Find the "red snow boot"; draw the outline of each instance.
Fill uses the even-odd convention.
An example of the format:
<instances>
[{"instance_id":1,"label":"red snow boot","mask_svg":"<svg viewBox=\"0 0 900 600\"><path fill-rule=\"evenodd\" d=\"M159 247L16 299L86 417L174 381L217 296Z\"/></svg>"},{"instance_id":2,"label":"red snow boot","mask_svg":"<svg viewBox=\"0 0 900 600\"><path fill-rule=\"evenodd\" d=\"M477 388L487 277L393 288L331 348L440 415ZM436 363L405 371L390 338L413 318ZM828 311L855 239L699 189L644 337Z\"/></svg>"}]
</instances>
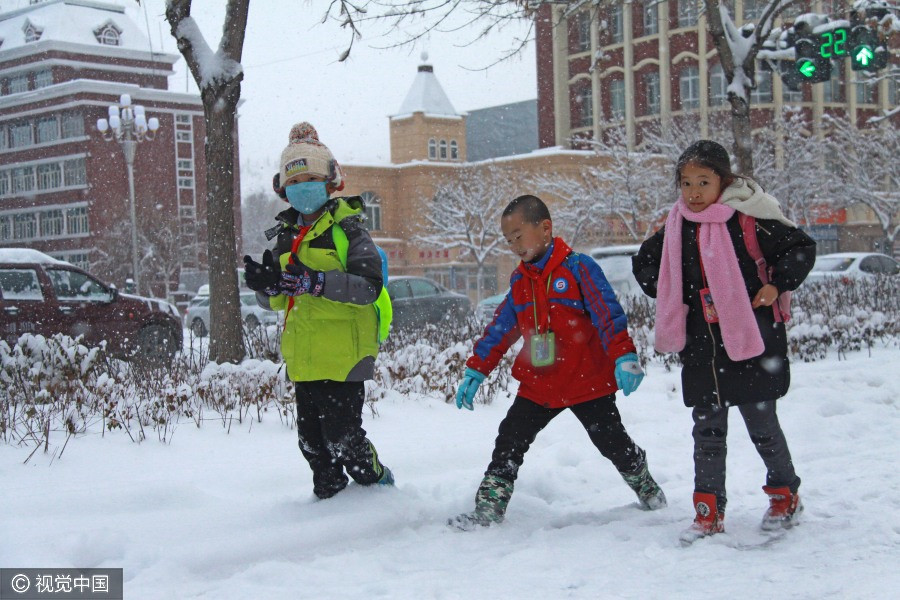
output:
<instances>
[{"instance_id":1,"label":"red snow boot","mask_svg":"<svg viewBox=\"0 0 900 600\"><path fill-rule=\"evenodd\" d=\"M765 531L771 531L781 529L788 529L798 524L800 515L803 510L803 506L797 493L791 493L789 486L777 487L763 486L763 490L769 497L770 504L762 520L761 529Z\"/></svg>"},{"instance_id":2,"label":"red snow boot","mask_svg":"<svg viewBox=\"0 0 900 600\"><path fill-rule=\"evenodd\" d=\"M682 532L680 539L681 543L686 546L703 537L724 532L724 511L719 511L717 507L717 499L715 494L695 492L693 496L693 500L696 513L695 519L691 526Z\"/></svg>"}]
</instances>

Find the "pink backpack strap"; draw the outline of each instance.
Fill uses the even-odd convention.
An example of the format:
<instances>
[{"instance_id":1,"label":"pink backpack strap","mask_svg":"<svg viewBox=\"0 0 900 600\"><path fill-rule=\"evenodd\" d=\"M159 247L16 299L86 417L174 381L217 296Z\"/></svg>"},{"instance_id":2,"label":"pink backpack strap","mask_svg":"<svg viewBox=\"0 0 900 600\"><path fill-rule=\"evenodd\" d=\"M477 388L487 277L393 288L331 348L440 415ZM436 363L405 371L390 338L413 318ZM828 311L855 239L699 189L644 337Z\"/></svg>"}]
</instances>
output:
<instances>
[{"instance_id":1,"label":"pink backpack strap","mask_svg":"<svg viewBox=\"0 0 900 600\"><path fill-rule=\"evenodd\" d=\"M758 276L764 286L770 282L770 272L758 242L755 217L739 212L739 221L742 229L745 246L749 254L756 264ZM776 322L787 322L790 317L790 306L791 292L787 291L780 294L772 306Z\"/></svg>"}]
</instances>

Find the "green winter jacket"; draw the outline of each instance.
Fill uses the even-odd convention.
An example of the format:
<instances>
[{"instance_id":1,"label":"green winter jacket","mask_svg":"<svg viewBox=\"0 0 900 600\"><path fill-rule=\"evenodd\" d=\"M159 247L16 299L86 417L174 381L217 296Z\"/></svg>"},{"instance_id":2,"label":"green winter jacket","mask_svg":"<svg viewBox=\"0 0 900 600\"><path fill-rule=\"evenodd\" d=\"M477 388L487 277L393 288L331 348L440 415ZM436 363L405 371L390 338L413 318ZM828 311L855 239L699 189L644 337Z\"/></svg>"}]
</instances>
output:
<instances>
[{"instance_id":1,"label":"green winter jacket","mask_svg":"<svg viewBox=\"0 0 900 600\"><path fill-rule=\"evenodd\" d=\"M329 207L307 232L296 251L300 261L313 269L326 272L323 296L315 297L306 294L293 297L278 295L269 299L269 307L274 310L287 311L280 349L291 381L358 381L372 378L379 345L378 322L374 303L382 291L381 259L368 233L361 225L362 204L356 197L332 200ZM283 270L290 259L291 245L299 230L295 223L298 215L293 208L279 214L281 225L275 250ZM339 255L333 231L337 225L346 236L346 242L340 241L346 249L346 267Z\"/></svg>"}]
</instances>

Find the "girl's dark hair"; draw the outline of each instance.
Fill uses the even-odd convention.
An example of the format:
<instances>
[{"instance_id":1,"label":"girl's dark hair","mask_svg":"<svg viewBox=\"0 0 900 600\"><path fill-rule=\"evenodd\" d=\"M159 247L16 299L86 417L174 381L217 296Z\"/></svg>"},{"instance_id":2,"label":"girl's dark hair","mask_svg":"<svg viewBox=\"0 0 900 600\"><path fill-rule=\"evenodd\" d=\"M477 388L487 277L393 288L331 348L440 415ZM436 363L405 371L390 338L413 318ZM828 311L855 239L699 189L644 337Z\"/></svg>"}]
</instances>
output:
<instances>
[{"instance_id":1,"label":"girl's dark hair","mask_svg":"<svg viewBox=\"0 0 900 600\"><path fill-rule=\"evenodd\" d=\"M528 223L537 224L545 220L552 220L550 214L549 209L543 201L537 197L532 195L522 195L511 201L504 210L501 216L505 217L517 212L521 213L524 220Z\"/></svg>"},{"instance_id":2,"label":"girl's dark hair","mask_svg":"<svg viewBox=\"0 0 900 600\"><path fill-rule=\"evenodd\" d=\"M690 145L680 156L676 165L676 187L680 185L682 171L685 166L692 163L713 170L722 180L724 185L728 185L740 176L732 172L728 151L722 145L710 140L700 140Z\"/></svg>"}]
</instances>

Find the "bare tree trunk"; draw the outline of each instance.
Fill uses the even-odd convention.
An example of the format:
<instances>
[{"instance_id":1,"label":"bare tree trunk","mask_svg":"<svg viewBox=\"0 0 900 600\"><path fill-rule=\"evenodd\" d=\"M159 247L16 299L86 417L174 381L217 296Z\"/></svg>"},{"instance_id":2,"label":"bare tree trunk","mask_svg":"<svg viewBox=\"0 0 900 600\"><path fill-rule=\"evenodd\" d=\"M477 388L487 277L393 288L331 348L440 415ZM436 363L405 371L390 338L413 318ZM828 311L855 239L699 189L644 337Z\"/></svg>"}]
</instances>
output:
<instances>
[{"instance_id":1,"label":"bare tree trunk","mask_svg":"<svg viewBox=\"0 0 900 600\"><path fill-rule=\"evenodd\" d=\"M743 97L736 94L731 90L728 91L728 99L731 106L732 130L734 142L732 150L737 162L739 172L748 177L753 177L752 132L750 120L750 106L748 100L751 88L744 86ZM730 87L738 70L744 71L742 81L751 82L754 75L754 69L756 52L750 52L742 65L737 65L730 46L719 9L719 0L704 0L709 31L717 51L723 72Z\"/></svg>"},{"instance_id":2,"label":"bare tree trunk","mask_svg":"<svg viewBox=\"0 0 900 600\"><path fill-rule=\"evenodd\" d=\"M203 94L207 141L205 152L206 160L208 251L210 282L210 314L216 317L210 319L210 337L209 352L210 360L217 362L238 362L244 357L244 350L236 266L237 262L234 211L234 128L237 102L240 94L240 86L238 82L222 97L211 92Z\"/></svg>"},{"instance_id":3,"label":"bare tree trunk","mask_svg":"<svg viewBox=\"0 0 900 600\"><path fill-rule=\"evenodd\" d=\"M738 172L748 177L754 177L754 171L752 149L752 128L750 118L750 106L744 99L734 94L729 94L729 101L731 105L732 131L734 140L733 151L736 159Z\"/></svg>"},{"instance_id":4,"label":"bare tree trunk","mask_svg":"<svg viewBox=\"0 0 900 600\"><path fill-rule=\"evenodd\" d=\"M204 109L206 132L208 254L210 278L210 311L214 318L210 319L209 359L217 363L240 361L244 355L237 276L236 245L234 214L234 130L237 104L240 96L243 75L240 63L250 0L228 0L222 37L218 49L214 54L200 34L190 13L192 0L169 0L166 9L166 16L179 48L200 90Z\"/></svg>"}]
</instances>

